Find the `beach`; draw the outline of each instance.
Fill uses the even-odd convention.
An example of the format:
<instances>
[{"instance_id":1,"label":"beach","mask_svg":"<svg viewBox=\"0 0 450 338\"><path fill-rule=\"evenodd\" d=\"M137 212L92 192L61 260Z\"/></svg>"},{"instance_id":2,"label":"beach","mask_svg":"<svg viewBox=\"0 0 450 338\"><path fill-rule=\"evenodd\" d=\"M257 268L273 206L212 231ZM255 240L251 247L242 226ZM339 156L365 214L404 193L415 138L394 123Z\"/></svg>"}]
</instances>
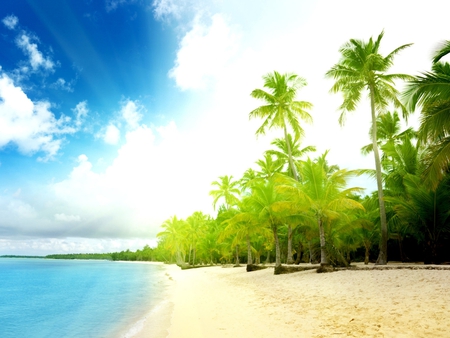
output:
<instances>
[{"instance_id":1,"label":"beach","mask_svg":"<svg viewBox=\"0 0 450 338\"><path fill-rule=\"evenodd\" d=\"M361 271L346 270L319 274L312 270L281 275L273 275L273 268L246 273L245 265L236 268L218 266L184 270L174 265L167 265L166 276L172 283L167 304L172 314L169 322L159 323L159 332L152 331L151 321L146 324L136 337L167 337L171 338L208 337L393 337L448 337L450 333L450 322L447 317L450 310L450 270L433 270L430 266L389 264L388 267L402 266L403 269L381 270L370 263L369 270Z\"/></svg>"}]
</instances>

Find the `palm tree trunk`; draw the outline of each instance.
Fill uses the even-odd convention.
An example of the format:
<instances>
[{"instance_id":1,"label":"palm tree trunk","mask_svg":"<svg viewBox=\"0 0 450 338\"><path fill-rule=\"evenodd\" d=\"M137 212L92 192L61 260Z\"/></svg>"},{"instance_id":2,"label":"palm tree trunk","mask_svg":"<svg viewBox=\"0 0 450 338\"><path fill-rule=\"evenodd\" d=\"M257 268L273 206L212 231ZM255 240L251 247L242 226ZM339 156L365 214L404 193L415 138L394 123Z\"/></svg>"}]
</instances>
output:
<instances>
[{"instance_id":1,"label":"palm tree trunk","mask_svg":"<svg viewBox=\"0 0 450 338\"><path fill-rule=\"evenodd\" d=\"M253 264L252 259L252 253L250 239L249 235L247 235L247 241L248 257L247 264L251 265Z\"/></svg>"},{"instance_id":2,"label":"palm tree trunk","mask_svg":"<svg viewBox=\"0 0 450 338\"><path fill-rule=\"evenodd\" d=\"M320 242L321 256L321 260L320 262L321 266L325 266L330 264L329 263L328 259L325 244L326 246L323 224L322 220L319 217L318 222L320 237Z\"/></svg>"},{"instance_id":3,"label":"palm tree trunk","mask_svg":"<svg viewBox=\"0 0 450 338\"><path fill-rule=\"evenodd\" d=\"M376 172L378 195L380 215L381 231L381 237L379 245L379 255L376 264L381 265L387 265L387 247L388 235L386 215L383 190L380 159L377 141L377 131L376 118L375 107L374 86L372 83L369 88L370 92L371 105L372 127L372 141L375 160Z\"/></svg>"},{"instance_id":4,"label":"palm tree trunk","mask_svg":"<svg viewBox=\"0 0 450 338\"><path fill-rule=\"evenodd\" d=\"M270 263L270 250L268 250L267 253L267 255L265 263L268 264Z\"/></svg>"},{"instance_id":5,"label":"palm tree trunk","mask_svg":"<svg viewBox=\"0 0 450 338\"><path fill-rule=\"evenodd\" d=\"M190 244L189 249L189 253L188 264L191 264L191 256L192 244Z\"/></svg>"},{"instance_id":6,"label":"palm tree trunk","mask_svg":"<svg viewBox=\"0 0 450 338\"><path fill-rule=\"evenodd\" d=\"M239 257L239 245L236 245L235 249L236 255L236 261L235 266L240 266Z\"/></svg>"},{"instance_id":7,"label":"palm tree trunk","mask_svg":"<svg viewBox=\"0 0 450 338\"><path fill-rule=\"evenodd\" d=\"M303 245L301 241L299 241L297 252L297 256L295 262L293 263L299 265L302 259L303 253Z\"/></svg>"},{"instance_id":8,"label":"palm tree trunk","mask_svg":"<svg viewBox=\"0 0 450 338\"><path fill-rule=\"evenodd\" d=\"M309 261L311 265L315 260L315 256L314 253L312 249L311 241L310 239L308 243L309 245Z\"/></svg>"},{"instance_id":9,"label":"palm tree trunk","mask_svg":"<svg viewBox=\"0 0 450 338\"><path fill-rule=\"evenodd\" d=\"M275 267L277 267L281 266L281 258L280 249L279 240L277 232L277 227L274 227L273 230L274 238L275 242L276 256Z\"/></svg>"},{"instance_id":10,"label":"palm tree trunk","mask_svg":"<svg viewBox=\"0 0 450 338\"><path fill-rule=\"evenodd\" d=\"M289 264L293 264L294 262L294 261L292 257L292 245L293 231L290 225L288 225L288 240L287 255L287 259L286 263Z\"/></svg>"},{"instance_id":11,"label":"palm tree trunk","mask_svg":"<svg viewBox=\"0 0 450 338\"><path fill-rule=\"evenodd\" d=\"M370 256L369 257L370 253L370 246L366 244L365 245L365 255L364 264L367 265L368 265Z\"/></svg>"}]
</instances>

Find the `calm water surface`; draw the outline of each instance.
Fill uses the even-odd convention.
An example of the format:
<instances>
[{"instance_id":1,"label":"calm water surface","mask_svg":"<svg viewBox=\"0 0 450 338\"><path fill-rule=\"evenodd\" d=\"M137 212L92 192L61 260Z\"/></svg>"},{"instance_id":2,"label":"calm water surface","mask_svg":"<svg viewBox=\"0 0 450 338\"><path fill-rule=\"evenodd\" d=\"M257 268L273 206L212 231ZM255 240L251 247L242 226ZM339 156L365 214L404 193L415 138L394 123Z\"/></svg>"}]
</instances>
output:
<instances>
[{"instance_id":1,"label":"calm water surface","mask_svg":"<svg viewBox=\"0 0 450 338\"><path fill-rule=\"evenodd\" d=\"M31 337L123 337L127 331L133 330L133 325L142 320L144 315L164 301L169 281L164 274L164 266L148 264L95 261L0 258L0 338Z\"/></svg>"}]
</instances>

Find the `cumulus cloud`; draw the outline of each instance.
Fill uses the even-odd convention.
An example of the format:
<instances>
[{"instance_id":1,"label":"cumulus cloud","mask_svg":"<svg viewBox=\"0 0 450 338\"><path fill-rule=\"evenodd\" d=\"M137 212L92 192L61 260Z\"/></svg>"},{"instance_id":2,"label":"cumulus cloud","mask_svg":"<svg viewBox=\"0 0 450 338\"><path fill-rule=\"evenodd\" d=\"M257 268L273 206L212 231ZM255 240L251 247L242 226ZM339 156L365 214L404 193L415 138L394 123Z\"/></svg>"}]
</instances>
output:
<instances>
[{"instance_id":1,"label":"cumulus cloud","mask_svg":"<svg viewBox=\"0 0 450 338\"><path fill-rule=\"evenodd\" d=\"M25 33L21 33L16 40L16 45L20 48L28 55L30 64L33 70L35 71L41 68L52 71L54 68L55 64L50 57L45 57L38 49L37 44L32 42L33 39Z\"/></svg>"},{"instance_id":2,"label":"cumulus cloud","mask_svg":"<svg viewBox=\"0 0 450 338\"><path fill-rule=\"evenodd\" d=\"M120 139L120 131L115 125L111 124L109 125L108 125L104 134L103 137L104 142L108 144L114 145L118 144L118 143Z\"/></svg>"},{"instance_id":3,"label":"cumulus cloud","mask_svg":"<svg viewBox=\"0 0 450 338\"><path fill-rule=\"evenodd\" d=\"M209 79L213 79L218 77L226 72L226 68L230 60L235 53L239 36L227 23L223 16L219 14L216 14L211 17L211 25L204 24L199 16L194 21L193 27L182 39L176 58L175 65L169 72L169 76L174 78L178 86L183 90L190 89L196 89L204 87Z\"/></svg>"},{"instance_id":4,"label":"cumulus cloud","mask_svg":"<svg viewBox=\"0 0 450 338\"><path fill-rule=\"evenodd\" d=\"M18 18L14 15L7 15L2 21L3 23L7 28L12 30L15 29L15 28L18 23Z\"/></svg>"},{"instance_id":5,"label":"cumulus cloud","mask_svg":"<svg viewBox=\"0 0 450 338\"><path fill-rule=\"evenodd\" d=\"M63 114L58 120L51 111L51 104L46 101L33 102L27 96L20 87L15 86L14 81L3 72L0 76L0 148L4 147L10 144L15 144L22 154L31 155L42 151L45 155L38 159L45 161L54 157L60 149L62 141L60 136L73 133L77 130L71 125L71 119Z\"/></svg>"},{"instance_id":6,"label":"cumulus cloud","mask_svg":"<svg viewBox=\"0 0 450 338\"><path fill-rule=\"evenodd\" d=\"M143 111L146 109L138 103L140 102L129 100L129 99L122 102L121 107L120 113L121 117L125 120L126 124L132 129L134 129L138 127L141 120L143 116Z\"/></svg>"}]
</instances>

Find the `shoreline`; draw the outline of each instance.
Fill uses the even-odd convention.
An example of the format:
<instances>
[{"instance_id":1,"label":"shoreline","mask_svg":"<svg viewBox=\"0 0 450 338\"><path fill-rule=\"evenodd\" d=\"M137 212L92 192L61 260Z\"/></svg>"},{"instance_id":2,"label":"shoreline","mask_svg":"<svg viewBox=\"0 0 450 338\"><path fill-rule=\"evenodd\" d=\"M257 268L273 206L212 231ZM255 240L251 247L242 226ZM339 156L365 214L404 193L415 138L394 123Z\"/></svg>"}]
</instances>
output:
<instances>
[{"instance_id":1,"label":"shoreline","mask_svg":"<svg viewBox=\"0 0 450 338\"><path fill-rule=\"evenodd\" d=\"M312 270L274 276L272 268L247 273L245 267L225 268L221 266L184 270L175 265L166 265L165 274L174 281L168 288L167 309L171 312L169 323L166 319L157 336L151 323L162 324L154 314L147 318L156 318L145 322L140 332L132 337L148 337L191 338L198 337L265 337L296 336L321 338L328 337L447 337L450 330L450 324L446 318L450 308L450 267L444 266L425 266L421 264L390 264L384 268L368 264L367 269L345 270L319 274Z\"/></svg>"}]
</instances>

